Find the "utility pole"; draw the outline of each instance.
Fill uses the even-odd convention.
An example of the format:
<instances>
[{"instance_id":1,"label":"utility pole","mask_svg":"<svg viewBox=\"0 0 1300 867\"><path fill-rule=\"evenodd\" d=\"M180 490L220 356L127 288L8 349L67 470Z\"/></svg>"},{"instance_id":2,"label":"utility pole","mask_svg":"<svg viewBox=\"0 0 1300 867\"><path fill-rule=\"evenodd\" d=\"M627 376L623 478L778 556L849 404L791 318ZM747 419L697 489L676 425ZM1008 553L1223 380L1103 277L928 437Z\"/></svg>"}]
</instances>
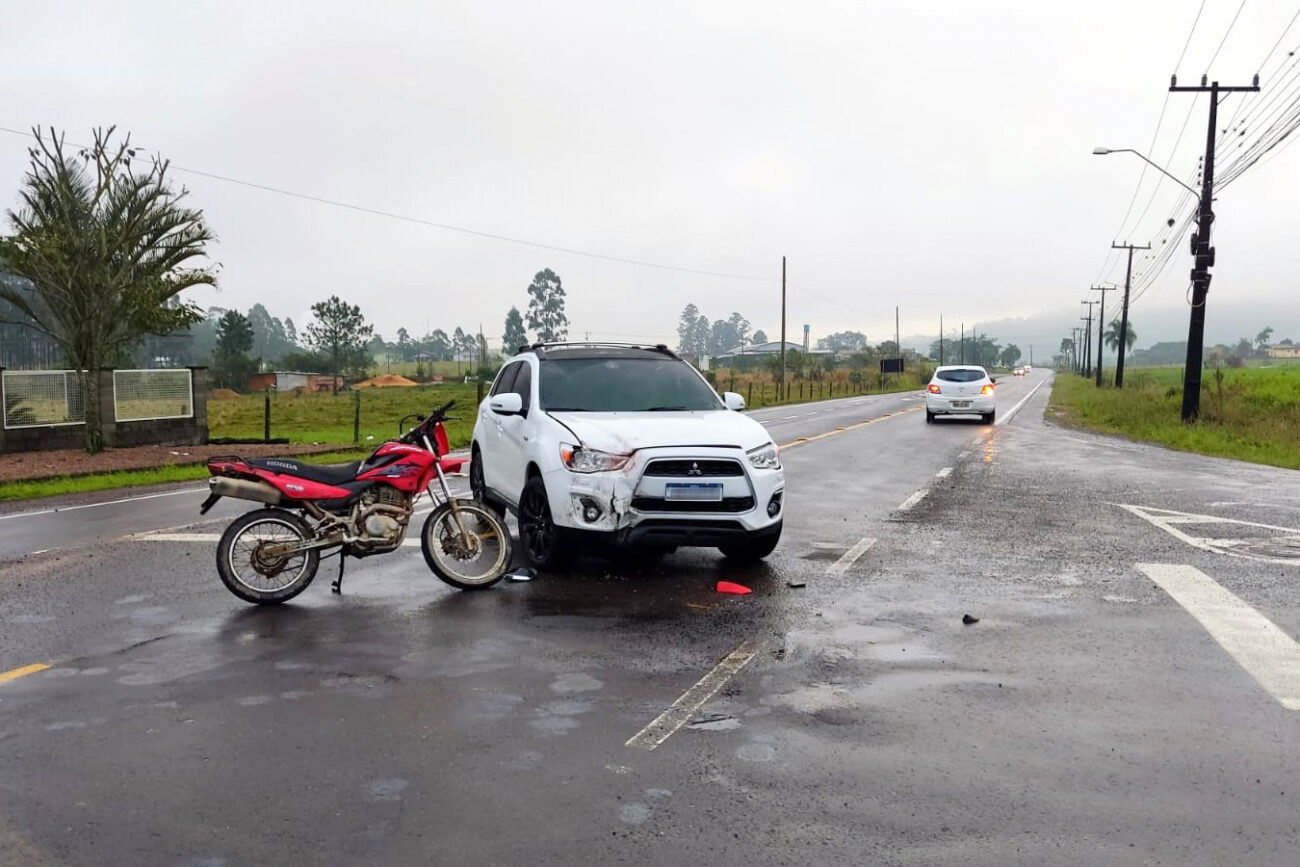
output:
<instances>
[{"instance_id":1,"label":"utility pole","mask_svg":"<svg viewBox=\"0 0 1300 867\"><path fill-rule=\"evenodd\" d=\"M965 364L965 348L964 325L962 321L961 326L960 364Z\"/></svg>"},{"instance_id":2,"label":"utility pole","mask_svg":"<svg viewBox=\"0 0 1300 867\"><path fill-rule=\"evenodd\" d=\"M943 367L944 355L943 349L944 351L943 341L944 337L943 324L943 317L941 313L940 318L939 341L939 355L938 364Z\"/></svg>"},{"instance_id":3,"label":"utility pole","mask_svg":"<svg viewBox=\"0 0 1300 867\"><path fill-rule=\"evenodd\" d=\"M1199 86L1177 87L1176 76L1171 76L1170 92L1208 92L1210 96L1206 146L1202 177L1202 190L1199 203L1197 231L1191 236L1191 251L1194 258L1194 266L1190 274L1192 282L1192 296L1181 415L1183 423L1194 423L1199 415L1206 300L1211 277L1209 270L1215 263L1215 250L1210 245L1212 224L1214 219L1213 204L1216 135L1217 131L1217 109L1220 93L1259 92L1259 75L1255 74L1252 86L1224 87L1217 81L1207 85L1207 76L1203 75Z\"/></svg>"},{"instance_id":4,"label":"utility pole","mask_svg":"<svg viewBox=\"0 0 1300 867\"><path fill-rule=\"evenodd\" d=\"M1118 287L1111 286L1107 287L1091 286L1091 291L1098 291L1102 292L1098 320L1098 340L1097 359L1095 373L1095 383L1098 388L1102 387L1104 324L1104 306L1105 292L1114 291Z\"/></svg>"},{"instance_id":5,"label":"utility pole","mask_svg":"<svg viewBox=\"0 0 1300 867\"><path fill-rule=\"evenodd\" d=\"M900 360L902 357L901 341L899 329L899 307L896 305L896 341L895 339L897 356Z\"/></svg>"},{"instance_id":6,"label":"utility pole","mask_svg":"<svg viewBox=\"0 0 1300 867\"><path fill-rule=\"evenodd\" d=\"M1092 320L1092 308L1099 302L1093 301L1083 301L1080 303L1088 306L1088 316L1079 318L1087 322L1085 333L1084 342L1085 346L1084 353L1084 369L1081 374L1085 379L1090 377L1092 372L1091 338Z\"/></svg>"},{"instance_id":7,"label":"utility pole","mask_svg":"<svg viewBox=\"0 0 1300 867\"><path fill-rule=\"evenodd\" d=\"M786 327L786 257L782 256L782 286L781 309L781 335L780 358L780 368L778 380L778 394L783 395L785 384Z\"/></svg>"},{"instance_id":8,"label":"utility pole","mask_svg":"<svg viewBox=\"0 0 1300 867\"><path fill-rule=\"evenodd\" d=\"M1129 297L1130 293L1133 253L1134 249L1149 250L1151 245L1112 244L1112 249L1128 249L1128 259L1124 289L1115 382L1115 388L1122 388L1127 344Z\"/></svg>"}]
</instances>

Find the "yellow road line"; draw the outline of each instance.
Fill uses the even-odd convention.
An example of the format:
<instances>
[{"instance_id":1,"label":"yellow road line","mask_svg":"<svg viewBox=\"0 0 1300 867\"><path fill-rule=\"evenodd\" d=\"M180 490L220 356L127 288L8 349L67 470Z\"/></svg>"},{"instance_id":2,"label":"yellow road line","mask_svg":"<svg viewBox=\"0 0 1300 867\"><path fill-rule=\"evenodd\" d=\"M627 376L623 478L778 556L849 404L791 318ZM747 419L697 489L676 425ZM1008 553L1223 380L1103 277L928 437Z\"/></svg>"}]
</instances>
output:
<instances>
[{"instance_id":1,"label":"yellow road line","mask_svg":"<svg viewBox=\"0 0 1300 867\"><path fill-rule=\"evenodd\" d=\"M0 683L4 683L10 681L15 680L24 676L46 670L52 667L48 664L42 663L36 663L0 673Z\"/></svg>"},{"instance_id":2,"label":"yellow road line","mask_svg":"<svg viewBox=\"0 0 1300 867\"><path fill-rule=\"evenodd\" d=\"M845 433L888 418L895 417L908 413L917 411L923 407L913 407L906 409L888 413L877 418L865 420L848 426L838 427L834 430L820 434L806 437L800 437L790 442L778 445L778 450L782 451L811 442Z\"/></svg>"}]
</instances>

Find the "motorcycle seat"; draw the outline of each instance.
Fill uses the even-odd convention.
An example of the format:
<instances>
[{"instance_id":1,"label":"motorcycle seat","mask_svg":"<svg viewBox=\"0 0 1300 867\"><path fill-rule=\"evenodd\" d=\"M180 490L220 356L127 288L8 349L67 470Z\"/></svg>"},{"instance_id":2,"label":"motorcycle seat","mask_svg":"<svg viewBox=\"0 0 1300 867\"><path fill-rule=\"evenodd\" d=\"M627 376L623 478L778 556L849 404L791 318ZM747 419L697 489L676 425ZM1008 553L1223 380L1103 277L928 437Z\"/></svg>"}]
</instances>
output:
<instances>
[{"instance_id":1,"label":"motorcycle seat","mask_svg":"<svg viewBox=\"0 0 1300 867\"><path fill-rule=\"evenodd\" d=\"M362 461L355 461L337 464L309 464L295 459L274 457L249 459L247 463L251 466L282 475L289 475L328 485L341 485L355 480Z\"/></svg>"}]
</instances>

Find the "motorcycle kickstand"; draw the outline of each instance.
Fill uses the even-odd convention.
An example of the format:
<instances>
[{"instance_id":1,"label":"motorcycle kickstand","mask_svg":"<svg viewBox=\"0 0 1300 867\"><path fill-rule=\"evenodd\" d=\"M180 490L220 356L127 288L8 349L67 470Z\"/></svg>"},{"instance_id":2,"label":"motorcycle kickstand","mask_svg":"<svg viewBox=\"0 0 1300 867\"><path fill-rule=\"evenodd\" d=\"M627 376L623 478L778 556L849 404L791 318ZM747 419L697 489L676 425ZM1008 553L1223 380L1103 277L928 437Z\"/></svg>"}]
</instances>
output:
<instances>
[{"instance_id":1,"label":"motorcycle kickstand","mask_svg":"<svg viewBox=\"0 0 1300 867\"><path fill-rule=\"evenodd\" d=\"M331 583L331 592L337 595L341 595L341 587L343 578L346 559L346 554L340 552L339 559L339 565L337 577Z\"/></svg>"}]
</instances>

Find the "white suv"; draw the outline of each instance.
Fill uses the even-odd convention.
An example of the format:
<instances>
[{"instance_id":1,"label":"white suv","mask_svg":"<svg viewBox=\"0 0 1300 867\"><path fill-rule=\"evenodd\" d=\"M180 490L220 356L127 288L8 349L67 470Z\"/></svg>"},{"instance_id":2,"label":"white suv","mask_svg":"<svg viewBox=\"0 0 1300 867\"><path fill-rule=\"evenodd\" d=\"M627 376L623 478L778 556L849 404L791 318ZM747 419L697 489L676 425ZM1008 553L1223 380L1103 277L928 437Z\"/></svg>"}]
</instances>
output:
<instances>
[{"instance_id":1,"label":"white suv","mask_svg":"<svg viewBox=\"0 0 1300 867\"><path fill-rule=\"evenodd\" d=\"M721 398L696 369L664 347L575 343L534 345L513 356L500 372L479 409L473 434L470 479L474 497L518 515L521 548L530 563L540 569L557 568L582 550L630 545L670 552L679 546L716 546L728 557L753 561L774 551L781 534L784 480L777 447L761 424L735 410L744 409L744 398L731 392Z\"/></svg>"}]
</instances>

